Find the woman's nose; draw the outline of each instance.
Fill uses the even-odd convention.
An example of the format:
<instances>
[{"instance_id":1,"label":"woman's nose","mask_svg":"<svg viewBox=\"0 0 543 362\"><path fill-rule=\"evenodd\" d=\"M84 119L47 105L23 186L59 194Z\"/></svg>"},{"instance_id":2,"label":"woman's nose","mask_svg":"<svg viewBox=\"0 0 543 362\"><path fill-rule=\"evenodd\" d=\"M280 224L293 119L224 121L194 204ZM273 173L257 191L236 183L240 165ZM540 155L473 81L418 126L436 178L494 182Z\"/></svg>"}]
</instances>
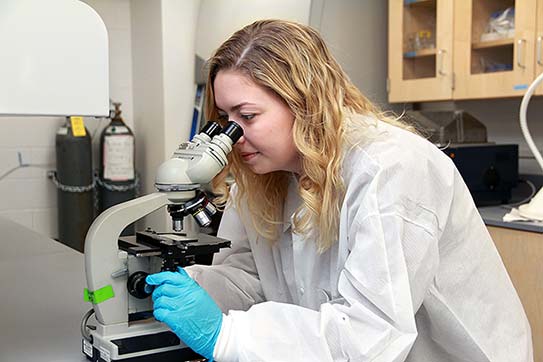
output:
<instances>
[{"instance_id":1,"label":"woman's nose","mask_svg":"<svg viewBox=\"0 0 543 362\"><path fill-rule=\"evenodd\" d=\"M243 145L244 144L246 140L245 141L245 136L243 136L245 135L241 136L235 144L234 147L237 146Z\"/></svg>"}]
</instances>

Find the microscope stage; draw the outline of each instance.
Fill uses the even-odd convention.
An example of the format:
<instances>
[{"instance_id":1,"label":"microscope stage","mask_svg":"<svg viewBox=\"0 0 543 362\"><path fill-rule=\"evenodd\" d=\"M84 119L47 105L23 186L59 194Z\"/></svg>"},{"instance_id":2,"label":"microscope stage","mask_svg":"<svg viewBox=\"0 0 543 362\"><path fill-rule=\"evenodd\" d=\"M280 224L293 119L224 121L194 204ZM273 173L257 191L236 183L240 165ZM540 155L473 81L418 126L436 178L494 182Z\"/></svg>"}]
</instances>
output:
<instances>
[{"instance_id":1,"label":"microscope stage","mask_svg":"<svg viewBox=\"0 0 543 362\"><path fill-rule=\"evenodd\" d=\"M166 270L171 270L173 265L183 267L197 263L207 265L211 264L213 254L225 247L230 247L231 242L227 240L206 234L198 234L193 237L189 237L183 233L159 233L152 231L145 231L141 232L137 232L135 236L126 236L119 239L119 248L134 256L138 257L159 256L166 260L174 260L174 264L168 263Z\"/></svg>"}]
</instances>

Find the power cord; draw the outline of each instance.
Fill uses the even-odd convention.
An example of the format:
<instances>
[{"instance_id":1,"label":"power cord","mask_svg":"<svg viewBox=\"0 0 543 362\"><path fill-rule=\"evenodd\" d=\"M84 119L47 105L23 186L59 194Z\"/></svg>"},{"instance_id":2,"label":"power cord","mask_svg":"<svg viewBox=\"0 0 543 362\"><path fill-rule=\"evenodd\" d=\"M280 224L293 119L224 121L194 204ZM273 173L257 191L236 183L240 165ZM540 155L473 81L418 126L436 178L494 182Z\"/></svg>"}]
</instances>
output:
<instances>
[{"instance_id":1,"label":"power cord","mask_svg":"<svg viewBox=\"0 0 543 362\"><path fill-rule=\"evenodd\" d=\"M531 190L530 195L525 198L522 200L517 202L506 204L501 205L501 209L502 208L509 210L510 210L515 207L521 205L530 201L537 191L536 187L535 187L534 183L529 180L521 179L517 180L522 183L526 183L530 188Z\"/></svg>"}]
</instances>

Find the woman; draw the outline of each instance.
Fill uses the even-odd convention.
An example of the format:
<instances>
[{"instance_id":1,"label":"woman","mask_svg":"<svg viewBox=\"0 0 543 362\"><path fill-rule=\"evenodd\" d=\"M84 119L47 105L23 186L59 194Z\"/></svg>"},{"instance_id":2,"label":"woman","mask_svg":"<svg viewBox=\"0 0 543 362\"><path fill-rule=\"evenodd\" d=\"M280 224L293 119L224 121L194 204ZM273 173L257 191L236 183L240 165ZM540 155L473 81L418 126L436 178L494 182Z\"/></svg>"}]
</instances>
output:
<instances>
[{"instance_id":1,"label":"woman","mask_svg":"<svg viewBox=\"0 0 543 362\"><path fill-rule=\"evenodd\" d=\"M236 143L229 170L236 182L228 191L223 172L214 182L227 204L218 235L232 241L232 248L216 255L213 266L194 266L176 273L166 272L148 276L148 283L157 286L153 294L155 318L168 324L187 345L209 359L233 361L533 361L529 324L514 288L465 185L451 161L441 151L396 120L384 116L357 90L331 55L316 30L289 21L258 21L233 34L210 58L206 110L209 119L235 120L244 129L244 136Z\"/></svg>"}]
</instances>

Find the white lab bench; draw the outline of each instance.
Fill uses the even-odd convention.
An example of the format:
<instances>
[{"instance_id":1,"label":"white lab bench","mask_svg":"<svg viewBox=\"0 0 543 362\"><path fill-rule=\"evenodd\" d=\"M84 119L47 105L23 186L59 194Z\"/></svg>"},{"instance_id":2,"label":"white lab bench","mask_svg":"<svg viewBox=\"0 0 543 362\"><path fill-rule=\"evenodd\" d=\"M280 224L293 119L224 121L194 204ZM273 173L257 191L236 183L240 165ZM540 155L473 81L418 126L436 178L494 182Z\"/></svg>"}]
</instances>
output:
<instances>
[{"instance_id":1,"label":"white lab bench","mask_svg":"<svg viewBox=\"0 0 543 362\"><path fill-rule=\"evenodd\" d=\"M91 304L83 301L83 290L86 285L84 267L84 255L70 248L0 216L0 362L23 361L86 361L81 349L80 321L84 313L91 308Z\"/></svg>"}]
</instances>

